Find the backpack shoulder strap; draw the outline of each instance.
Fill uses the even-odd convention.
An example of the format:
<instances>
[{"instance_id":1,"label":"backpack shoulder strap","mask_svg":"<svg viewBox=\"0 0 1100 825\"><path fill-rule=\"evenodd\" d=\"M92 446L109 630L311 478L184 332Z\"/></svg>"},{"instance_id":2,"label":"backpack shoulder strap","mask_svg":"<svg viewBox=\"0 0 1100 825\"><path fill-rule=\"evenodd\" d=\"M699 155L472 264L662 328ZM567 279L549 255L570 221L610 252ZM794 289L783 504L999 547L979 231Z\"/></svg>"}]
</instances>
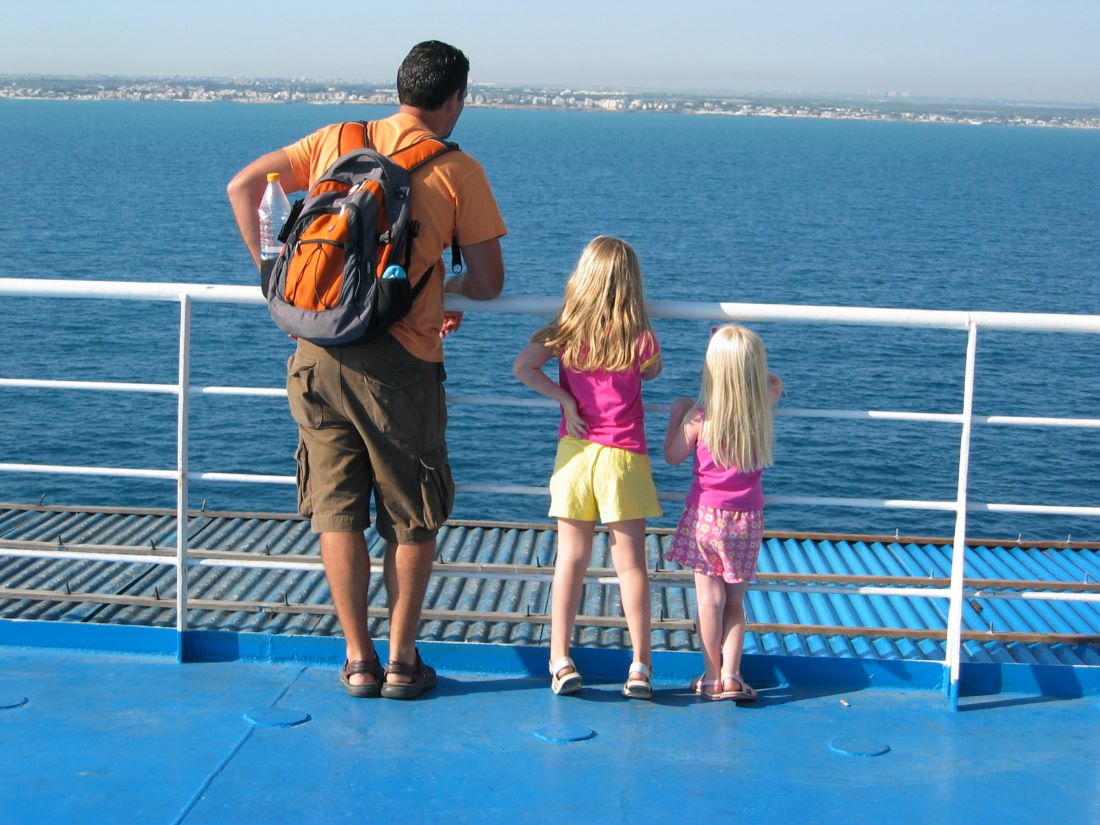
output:
<instances>
[{"instance_id":1,"label":"backpack shoulder strap","mask_svg":"<svg viewBox=\"0 0 1100 825\"><path fill-rule=\"evenodd\" d=\"M368 123L364 121L342 123L339 130L338 139L338 156L340 157L354 150L369 147L368 132Z\"/></svg>"},{"instance_id":2,"label":"backpack shoulder strap","mask_svg":"<svg viewBox=\"0 0 1100 825\"><path fill-rule=\"evenodd\" d=\"M389 156L391 160L411 173L414 170L447 152L459 150L458 144L438 138L429 137L398 150Z\"/></svg>"},{"instance_id":3,"label":"backpack shoulder strap","mask_svg":"<svg viewBox=\"0 0 1100 825\"><path fill-rule=\"evenodd\" d=\"M457 143L434 137L428 137L400 149L387 156L395 163L410 172L440 155L450 151L461 150ZM368 130L369 124L366 120L341 123L338 136L338 152L340 156L357 149L371 148Z\"/></svg>"},{"instance_id":4,"label":"backpack shoulder strap","mask_svg":"<svg viewBox=\"0 0 1100 825\"><path fill-rule=\"evenodd\" d=\"M457 143L434 137L429 137L405 147L390 155L390 159L410 172L431 161L435 158L449 151L461 151ZM452 240L451 246L452 262L452 270L458 272L462 265L461 252L456 235ZM426 277L421 280L421 286L427 279Z\"/></svg>"}]
</instances>

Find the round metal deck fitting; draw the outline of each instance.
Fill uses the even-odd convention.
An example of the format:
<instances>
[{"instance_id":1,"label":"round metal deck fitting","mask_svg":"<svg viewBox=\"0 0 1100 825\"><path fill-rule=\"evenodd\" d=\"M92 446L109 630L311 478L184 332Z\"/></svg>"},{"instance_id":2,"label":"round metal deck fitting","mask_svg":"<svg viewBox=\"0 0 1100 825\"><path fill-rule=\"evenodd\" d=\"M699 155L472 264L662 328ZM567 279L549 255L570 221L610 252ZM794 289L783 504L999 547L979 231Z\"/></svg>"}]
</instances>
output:
<instances>
[{"instance_id":1,"label":"round metal deck fitting","mask_svg":"<svg viewBox=\"0 0 1100 825\"><path fill-rule=\"evenodd\" d=\"M0 695L0 710L15 709L28 704L29 700L27 696L11 695Z\"/></svg>"},{"instance_id":2,"label":"round metal deck fitting","mask_svg":"<svg viewBox=\"0 0 1100 825\"><path fill-rule=\"evenodd\" d=\"M535 737L544 741L556 744L563 744L590 739L597 735L595 731L582 725L562 724L543 726L533 731Z\"/></svg>"},{"instance_id":3,"label":"round metal deck fitting","mask_svg":"<svg viewBox=\"0 0 1100 825\"><path fill-rule=\"evenodd\" d=\"M245 719L258 727L291 727L311 720L311 716L304 711L291 708L264 707L250 710L243 715Z\"/></svg>"},{"instance_id":4,"label":"round metal deck fitting","mask_svg":"<svg viewBox=\"0 0 1100 825\"><path fill-rule=\"evenodd\" d=\"M889 745L871 740L859 738L836 738L829 743L829 749L836 753L847 756L871 757L882 755L890 751Z\"/></svg>"}]
</instances>

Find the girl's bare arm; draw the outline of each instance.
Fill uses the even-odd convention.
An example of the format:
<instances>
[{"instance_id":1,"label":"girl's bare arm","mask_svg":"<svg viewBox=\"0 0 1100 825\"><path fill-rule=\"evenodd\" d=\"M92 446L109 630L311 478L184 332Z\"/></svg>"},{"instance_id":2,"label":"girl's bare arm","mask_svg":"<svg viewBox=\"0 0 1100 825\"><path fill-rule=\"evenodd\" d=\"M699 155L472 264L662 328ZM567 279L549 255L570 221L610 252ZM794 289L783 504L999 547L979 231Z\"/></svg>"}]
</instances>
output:
<instances>
[{"instance_id":1,"label":"girl's bare arm","mask_svg":"<svg viewBox=\"0 0 1100 825\"><path fill-rule=\"evenodd\" d=\"M561 406L565 420L567 434L583 439L587 431L586 425L579 413L575 399L570 393L543 373L542 368L553 356L553 352L542 344L533 341L525 347L517 357L513 365L513 374L521 382L535 391L556 402Z\"/></svg>"},{"instance_id":2,"label":"girl's bare arm","mask_svg":"<svg viewBox=\"0 0 1100 825\"><path fill-rule=\"evenodd\" d=\"M664 456L667 463L674 465L682 463L690 454L698 438L698 424L692 420L691 412L694 406L693 400L685 397L675 399L672 403L669 420L664 443Z\"/></svg>"}]
</instances>

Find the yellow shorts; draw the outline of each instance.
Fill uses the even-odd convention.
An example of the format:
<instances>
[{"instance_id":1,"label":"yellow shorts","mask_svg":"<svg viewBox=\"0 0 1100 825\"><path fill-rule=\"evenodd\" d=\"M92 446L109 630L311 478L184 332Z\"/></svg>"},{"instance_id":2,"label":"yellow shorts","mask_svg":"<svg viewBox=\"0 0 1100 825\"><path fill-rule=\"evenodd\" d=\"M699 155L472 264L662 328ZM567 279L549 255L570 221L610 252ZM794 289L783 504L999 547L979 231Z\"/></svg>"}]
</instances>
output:
<instances>
[{"instance_id":1,"label":"yellow shorts","mask_svg":"<svg viewBox=\"0 0 1100 825\"><path fill-rule=\"evenodd\" d=\"M550 487L551 497L549 517L608 523L661 516L648 456L619 448L611 447L565 435L559 441Z\"/></svg>"}]
</instances>

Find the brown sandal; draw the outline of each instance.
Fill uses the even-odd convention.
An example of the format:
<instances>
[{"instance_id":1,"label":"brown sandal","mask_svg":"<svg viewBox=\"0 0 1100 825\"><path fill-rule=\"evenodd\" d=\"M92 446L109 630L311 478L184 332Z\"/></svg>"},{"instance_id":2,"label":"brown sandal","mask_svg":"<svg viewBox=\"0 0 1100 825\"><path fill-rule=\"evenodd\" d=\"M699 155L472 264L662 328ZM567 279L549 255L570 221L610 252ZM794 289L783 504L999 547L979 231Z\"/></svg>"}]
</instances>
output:
<instances>
[{"instance_id":1,"label":"brown sandal","mask_svg":"<svg viewBox=\"0 0 1100 825\"><path fill-rule=\"evenodd\" d=\"M348 694L357 698L376 698L380 696L385 674L376 655L372 660L346 660L340 671L340 680ZM364 684L354 684L349 680L352 675L364 673L369 674L375 677L375 681Z\"/></svg>"},{"instance_id":2,"label":"brown sandal","mask_svg":"<svg viewBox=\"0 0 1100 825\"><path fill-rule=\"evenodd\" d=\"M423 692L435 686L436 682L436 674L433 668L422 662L418 650L414 653L416 657L414 664L410 665L400 661L392 660L387 663L386 672L410 678L412 681L408 683L393 683L385 680L381 687L381 696L385 698L405 700L419 697Z\"/></svg>"}]
</instances>

